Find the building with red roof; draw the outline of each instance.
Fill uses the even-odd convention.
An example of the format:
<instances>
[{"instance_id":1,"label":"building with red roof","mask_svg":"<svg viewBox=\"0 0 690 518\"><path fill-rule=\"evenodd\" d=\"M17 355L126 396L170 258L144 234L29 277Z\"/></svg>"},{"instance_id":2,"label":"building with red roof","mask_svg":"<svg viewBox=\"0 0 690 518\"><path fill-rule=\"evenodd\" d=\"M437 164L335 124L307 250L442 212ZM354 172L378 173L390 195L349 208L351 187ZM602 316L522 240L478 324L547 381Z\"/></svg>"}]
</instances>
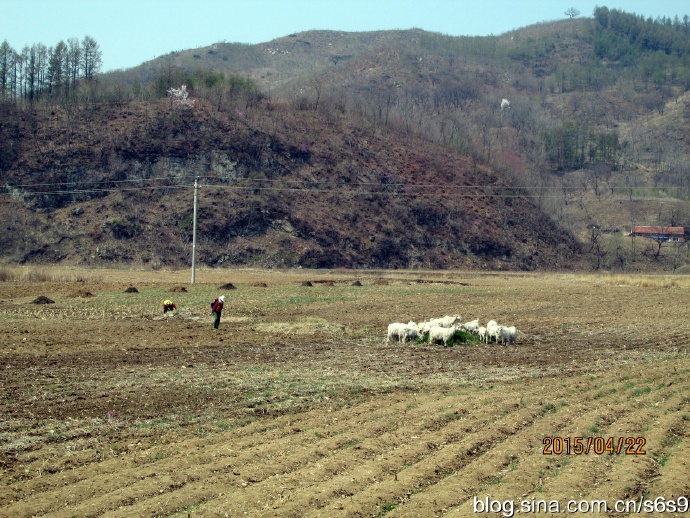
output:
<instances>
[{"instance_id":1,"label":"building with red roof","mask_svg":"<svg viewBox=\"0 0 690 518\"><path fill-rule=\"evenodd\" d=\"M633 226L629 236L636 236L645 237L659 241L685 242L685 231L684 227L660 226Z\"/></svg>"}]
</instances>

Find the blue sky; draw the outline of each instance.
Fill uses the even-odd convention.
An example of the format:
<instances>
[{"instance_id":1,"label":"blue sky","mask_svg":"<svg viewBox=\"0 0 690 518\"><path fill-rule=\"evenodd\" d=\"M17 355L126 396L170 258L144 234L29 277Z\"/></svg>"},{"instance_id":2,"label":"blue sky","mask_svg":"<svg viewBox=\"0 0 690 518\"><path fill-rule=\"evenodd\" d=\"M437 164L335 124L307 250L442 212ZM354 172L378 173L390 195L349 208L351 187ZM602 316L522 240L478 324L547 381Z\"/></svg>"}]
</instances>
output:
<instances>
[{"instance_id":1,"label":"blue sky","mask_svg":"<svg viewBox=\"0 0 690 518\"><path fill-rule=\"evenodd\" d=\"M690 15L689 3L676 0L612 0L608 1L570 0L165 0L0 0L0 41L6 40L18 52L25 45L42 43L50 47L62 40L89 35L99 43L103 58L103 71L132 67L172 51L202 47L218 42L262 43L296 32L315 29L323 30L364 31L418 28L455 36L477 36L496 35L536 23L565 18L565 10L572 6L589 18L597 5L650 17Z\"/></svg>"}]
</instances>

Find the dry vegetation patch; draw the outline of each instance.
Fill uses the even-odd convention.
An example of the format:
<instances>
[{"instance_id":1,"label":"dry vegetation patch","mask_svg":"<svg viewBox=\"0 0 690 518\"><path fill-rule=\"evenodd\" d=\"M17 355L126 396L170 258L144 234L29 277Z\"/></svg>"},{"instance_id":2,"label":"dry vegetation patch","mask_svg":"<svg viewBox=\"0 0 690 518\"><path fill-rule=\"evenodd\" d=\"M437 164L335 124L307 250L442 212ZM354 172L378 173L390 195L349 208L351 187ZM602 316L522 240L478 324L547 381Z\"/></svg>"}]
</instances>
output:
<instances>
[{"instance_id":1,"label":"dry vegetation patch","mask_svg":"<svg viewBox=\"0 0 690 518\"><path fill-rule=\"evenodd\" d=\"M169 516L277 515L312 516L340 513L346 516L472 514L473 497L558 500L675 497L689 494L690 374L690 294L685 276L668 279L574 275L486 274L467 272L378 272L369 278L346 271L231 271L237 289L228 294L220 329L214 332L208 304L228 271L201 271L197 283L174 295L179 311L164 317L160 308L172 285L184 284L189 272L73 272L98 288L97 298L59 297L85 289L77 282L48 274L46 281L0 281L0 466L3 488L0 492L0 516ZM453 347L384 343L387 323L458 313L485 323L489 319L516 325L521 333L517 346L458 345ZM544 437L643 437L646 454L543 455ZM28 303L41 293L57 300L56 304L35 306ZM124 293L124 287L137 285L137 297Z\"/></svg>"}]
</instances>

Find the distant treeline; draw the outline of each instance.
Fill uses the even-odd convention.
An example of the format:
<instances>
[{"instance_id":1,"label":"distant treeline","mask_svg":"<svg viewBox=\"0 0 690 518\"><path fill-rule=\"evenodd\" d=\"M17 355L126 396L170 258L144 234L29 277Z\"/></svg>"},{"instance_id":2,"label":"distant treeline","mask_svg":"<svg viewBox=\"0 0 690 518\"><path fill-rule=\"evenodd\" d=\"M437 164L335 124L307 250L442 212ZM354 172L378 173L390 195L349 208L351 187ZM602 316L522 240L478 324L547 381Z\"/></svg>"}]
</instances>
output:
<instances>
[{"instance_id":1,"label":"distant treeline","mask_svg":"<svg viewBox=\"0 0 690 518\"><path fill-rule=\"evenodd\" d=\"M651 82L654 86L677 85L681 86L686 90L690 89L690 17L686 14L682 19L677 16L672 19L667 17L652 19L604 7L597 7L594 12L596 22L593 47L596 57L624 68L634 68L636 78L646 83Z\"/></svg>"},{"instance_id":2,"label":"distant treeline","mask_svg":"<svg viewBox=\"0 0 690 518\"><path fill-rule=\"evenodd\" d=\"M59 42L53 47L48 47L42 43L36 43L30 46L26 45L19 53L5 40L0 45L0 98L4 100L11 99L32 101L43 94L53 97L66 96L75 90L81 78L91 82L100 71L102 64L102 53L96 40L88 35L81 40L74 38Z\"/></svg>"},{"instance_id":3,"label":"distant treeline","mask_svg":"<svg viewBox=\"0 0 690 518\"><path fill-rule=\"evenodd\" d=\"M248 77L209 70L190 70L179 67L163 67L155 74L147 78L145 86L138 78L127 81L129 88L121 81L95 80L101 71L102 55L99 44L89 35L80 40L76 38L61 41L53 47L38 43L25 47L18 53L5 39L0 46L0 102L9 102L18 105L32 105L37 102L104 101L124 102L129 100L147 98L162 98L167 96L170 88L185 85L199 97L206 98L219 105L239 96L244 98L259 95L256 85Z\"/></svg>"},{"instance_id":4,"label":"distant treeline","mask_svg":"<svg viewBox=\"0 0 690 518\"><path fill-rule=\"evenodd\" d=\"M604 7L597 7L593 13L598 25L595 42L595 52L598 57L632 64L635 58L644 52L653 52L660 51L667 55L681 58L687 66L690 53L690 18L687 14L681 19L677 16L673 19L665 17L654 20L640 16Z\"/></svg>"}]
</instances>

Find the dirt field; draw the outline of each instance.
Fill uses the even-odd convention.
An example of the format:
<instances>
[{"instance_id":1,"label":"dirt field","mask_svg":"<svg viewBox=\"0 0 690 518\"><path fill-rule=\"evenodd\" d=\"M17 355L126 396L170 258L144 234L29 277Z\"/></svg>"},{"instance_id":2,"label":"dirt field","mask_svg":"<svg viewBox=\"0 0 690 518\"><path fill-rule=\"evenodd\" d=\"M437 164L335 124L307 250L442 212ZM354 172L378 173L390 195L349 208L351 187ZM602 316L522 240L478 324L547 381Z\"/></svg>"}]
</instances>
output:
<instances>
[{"instance_id":1,"label":"dirt field","mask_svg":"<svg viewBox=\"0 0 690 518\"><path fill-rule=\"evenodd\" d=\"M199 271L193 287L186 272L47 270L0 283L0 516L437 516L509 516L511 509L536 516L629 516L613 508L617 500L675 499L680 511L690 488L690 277L631 277L443 272ZM458 314L465 320L494 320L520 329L517 346L385 344L387 323ZM208 303L220 293L228 297L219 330L214 332ZM162 301L170 297L179 307L174 316L162 317ZM659 506L647 516L688 516ZM606 500L607 508L584 512L593 500ZM565 450L569 439L572 453L545 454L545 449ZM52 304L34 304L38 296L50 297ZM582 512L564 508L571 499ZM229 282L237 289L218 288Z\"/></svg>"}]
</instances>

